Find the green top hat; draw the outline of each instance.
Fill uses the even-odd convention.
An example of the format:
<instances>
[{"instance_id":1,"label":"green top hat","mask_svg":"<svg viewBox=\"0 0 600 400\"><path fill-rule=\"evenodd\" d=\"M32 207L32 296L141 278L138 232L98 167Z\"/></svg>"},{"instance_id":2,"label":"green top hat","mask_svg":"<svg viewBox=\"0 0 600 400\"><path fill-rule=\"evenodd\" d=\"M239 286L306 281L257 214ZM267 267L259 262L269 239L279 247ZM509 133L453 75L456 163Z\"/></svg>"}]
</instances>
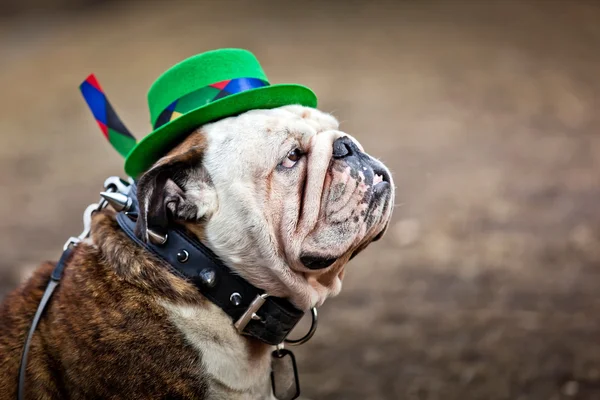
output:
<instances>
[{"instance_id":1,"label":"green top hat","mask_svg":"<svg viewBox=\"0 0 600 400\"><path fill-rule=\"evenodd\" d=\"M179 142L194 129L206 123L242 113L254 109L269 109L287 105L297 104L315 108L317 104L316 95L307 87L294 84L282 84L270 85L266 76L255 56L248 51L240 49L219 49L196 55L183 61L169 69L158 78L149 90L148 99L152 125L154 130L132 148L125 160L125 171L130 176L136 178L144 172L156 161Z\"/></svg>"}]
</instances>

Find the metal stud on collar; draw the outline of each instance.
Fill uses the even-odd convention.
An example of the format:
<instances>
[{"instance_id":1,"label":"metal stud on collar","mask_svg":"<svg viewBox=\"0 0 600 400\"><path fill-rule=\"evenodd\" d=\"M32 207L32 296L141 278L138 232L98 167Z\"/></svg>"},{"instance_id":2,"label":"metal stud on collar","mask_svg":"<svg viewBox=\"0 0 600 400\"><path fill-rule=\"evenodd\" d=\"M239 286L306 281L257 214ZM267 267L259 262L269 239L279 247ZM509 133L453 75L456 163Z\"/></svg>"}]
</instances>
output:
<instances>
[{"instance_id":1,"label":"metal stud on collar","mask_svg":"<svg viewBox=\"0 0 600 400\"><path fill-rule=\"evenodd\" d=\"M203 268L205 269L201 270L199 274L199 278L203 285L204 285L209 288L213 288L216 285L217 281L217 276L215 272L212 268Z\"/></svg>"},{"instance_id":2,"label":"metal stud on collar","mask_svg":"<svg viewBox=\"0 0 600 400\"><path fill-rule=\"evenodd\" d=\"M241 304L242 300L242 296L237 292L235 292L231 294L230 298L230 302L236 307L237 307Z\"/></svg>"},{"instance_id":3,"label":"metal stud on collar","mask_svg":"<svg viewBox=\"0 0 600 400\"><path fill-rule=\"evenodd\" d=\"M132 208L133 202L131 198L121 193L117 192L101 192L100 194L108 203L110 205L118 212L124 211L125 212L129 211Z\"/></svg>"},{"instance_id":4,"label":"metal stud on collar","mask_svg":"<svg viewBox=\"0 0 600 400\"><path fill-rule=\"evenodd\" d=\"M316 331L318 323L318 317L317 310L314 306L311 310L312 321L310 329L306 335L299 339L284 339L284 342L289 345L294 346L300 345L305 343L311 339L314 335Z\"/></svg>"},{"instance_id":5,"label":"metal stud on collar","mask_svg":"<svg viewBox=\"0 0 600 400\"><path fill-rule=\"evenodd\" d=\"M156 245L161 246L163 245L167 242L168 238L168 234L162 235L150 229L147 229L146 232L150 241Z\"/></svg>"}]
</instances>

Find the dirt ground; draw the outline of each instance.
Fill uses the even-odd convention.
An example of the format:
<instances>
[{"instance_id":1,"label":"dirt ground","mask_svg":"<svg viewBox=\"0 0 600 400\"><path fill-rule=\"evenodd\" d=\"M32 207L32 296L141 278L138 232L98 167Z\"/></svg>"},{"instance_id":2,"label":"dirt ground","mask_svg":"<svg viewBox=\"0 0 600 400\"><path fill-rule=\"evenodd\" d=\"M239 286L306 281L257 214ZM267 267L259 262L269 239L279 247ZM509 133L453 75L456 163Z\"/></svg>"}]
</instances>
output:
<instances>
[{"instance_id":1,"label":"dirt ground","mask_svg":"<svg viewBox=\"0 0 600 400\"><path fill-rule=\"evenodd\" d=\"M600 23L600 3L588 2L316 2L168 2L156 3L108 3L64 13L46 12L0 20L0 287L0 298L42 259L56 259L66 238L81 231L81 211L96 198L105 177L122 173L122 160L104 141L76 88L89 72L95 72L117 111L139 138L150 129L144 95L153 80L170 65L190 55L217 47L246 47L257 53L272 82L299 82L314 88L320 99L320 107L341 119L343 129L359 138L368 150L391 166L398 186L394 222L387 236L351 263L341 294L320 309L320 327L314 339L297 350L303 393L310 399L545 400L600 399Z\"/></svg>"}]
</instances>

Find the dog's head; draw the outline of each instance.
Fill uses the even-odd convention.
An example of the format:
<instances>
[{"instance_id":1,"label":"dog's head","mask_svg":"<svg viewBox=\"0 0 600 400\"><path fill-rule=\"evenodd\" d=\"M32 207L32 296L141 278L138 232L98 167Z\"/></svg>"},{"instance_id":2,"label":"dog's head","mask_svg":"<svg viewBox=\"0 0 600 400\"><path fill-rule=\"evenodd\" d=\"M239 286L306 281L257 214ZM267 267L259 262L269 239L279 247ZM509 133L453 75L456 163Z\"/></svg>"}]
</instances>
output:
<instances>
[{"instance_id":1,"label":"dog's head","mask_svg":"<svg viewBox=\"0 0 600 400\"><path fill-rule=\"evenodd\" d=\"M141 213L137 228L138 234L147 239L147 228L163 233L171 222L183 224L194 233L228 265L250 282L271 295L288 298L303 309L320 304L329 296L339 293L345 264L371 242L380 238L387 226L393 209L394 185L388 169L379 161L368 155L354 138L338 130L338 123L333 117L318 110L297 106L288 106L270 110L255 110L200 127L140 177L138 188Z\"/></svg>"}]
</instances>

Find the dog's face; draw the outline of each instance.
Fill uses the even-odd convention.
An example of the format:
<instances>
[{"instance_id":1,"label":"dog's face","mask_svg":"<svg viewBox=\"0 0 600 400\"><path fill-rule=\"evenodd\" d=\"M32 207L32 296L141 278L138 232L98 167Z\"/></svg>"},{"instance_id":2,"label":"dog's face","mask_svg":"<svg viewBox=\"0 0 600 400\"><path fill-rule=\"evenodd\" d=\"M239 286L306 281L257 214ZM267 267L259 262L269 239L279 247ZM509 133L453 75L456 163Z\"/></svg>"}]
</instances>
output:
<instances>
[{"instance_id":1,"label":"dog's face","mask_svg":"<svg viewBox=\"0 0 600 400\"><path fill-rule=\"evenodd\" d=\"M138 222L138 233L143 237L147 228L163 232L171 220L181 223L193 232L223 260L245 278L271 295L289 298L298 306L305 309L322 303L326 298L340 292L345 263L352 257L382 235L388 225L393 208L394 186L389 170L379 161L368 155L354 138L337 130L338 122L331 116L317 110L298 106L287 106L270 110L254 110L201 127L157 163L140 178L138 192L142 214Z\"/></svg>"}]
</instances>

